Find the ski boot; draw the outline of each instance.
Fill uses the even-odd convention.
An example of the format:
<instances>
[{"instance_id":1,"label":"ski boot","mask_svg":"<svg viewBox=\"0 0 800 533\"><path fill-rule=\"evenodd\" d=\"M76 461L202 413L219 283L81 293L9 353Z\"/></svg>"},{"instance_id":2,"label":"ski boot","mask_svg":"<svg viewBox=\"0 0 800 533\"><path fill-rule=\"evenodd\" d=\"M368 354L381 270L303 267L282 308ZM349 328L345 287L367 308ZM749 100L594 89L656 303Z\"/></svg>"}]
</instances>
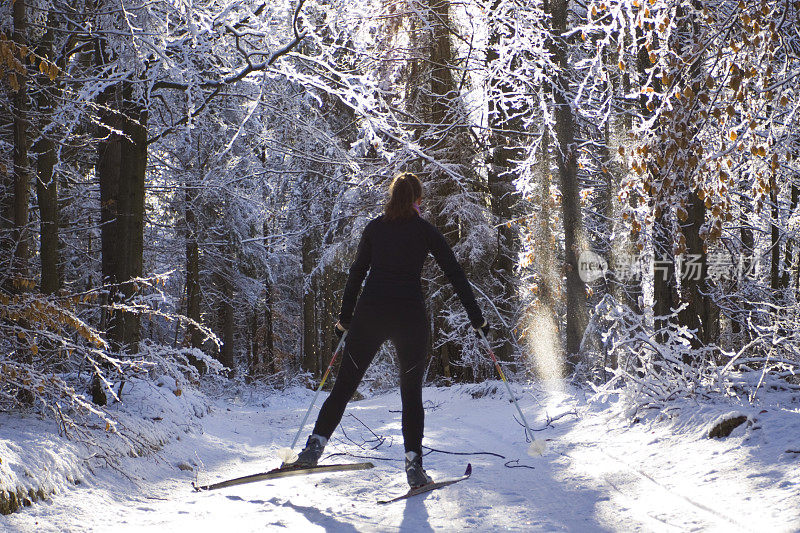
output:
<instances>
[{"instance_id":1,"label":"ski boot","mask_svg":"<svg viewBox=\"0 0 800 533\"><path fill-rule=\"evenodd\" d=\"M408 451L405 455L405 468L408 482L411 488L417 488L433 482L432 478L426 473L422 466L422 457L417 453L413 451Z\"/></svg>"},{"instance_id":2,"label":"ski boot","mask_svg":"<svg viewBox=\"0 0 800 533\"><path fill-rule=\"evenodd\" d=\"M325 437L316 434L312 434L308 439L306 444L302 451L298 454L298 458L295 462L284 465L285 467L298 468L305 468L317 466L317 464L322 454L327 441Z\"/></svg>"}]
</instances>

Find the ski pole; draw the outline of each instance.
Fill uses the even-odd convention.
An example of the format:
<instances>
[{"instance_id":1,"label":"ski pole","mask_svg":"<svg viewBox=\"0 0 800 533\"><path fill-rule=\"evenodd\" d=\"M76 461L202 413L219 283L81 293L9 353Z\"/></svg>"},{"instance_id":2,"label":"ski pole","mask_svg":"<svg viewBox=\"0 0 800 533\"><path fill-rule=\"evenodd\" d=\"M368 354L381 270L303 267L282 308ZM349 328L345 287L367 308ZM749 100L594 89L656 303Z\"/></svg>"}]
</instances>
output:
<instances>
[{"instance_id":1,"label":"ski pole","mask_svg":"<svg viewBox=\"0 0 800 533\"><path fill-rule=\"evenodd\" d=\"M321 390L325 383L339 353L343 345L347 333L345 330L339 342L320 384L317 389L310 405L303 419L296 435L295 436L290 449L293 450L302 432L309 415Z\"/></svg>"},{"instance_id":2,"label":"ski pole","mask_svg":"<svg viewBox=\"0 0 800 533\"><path fill-rule=\"evenodd\" d=\"M536 440L514 395L510 386L494 353L488 340L480 329L476 329L477 332L486 344L489 353L494 363L496 369L505 385L512 400L518 411L527 434L531 439L531 444L528 451L532 455L541 455L544 450L544 443L537 441Z\"/></svg>"}]
</instances>

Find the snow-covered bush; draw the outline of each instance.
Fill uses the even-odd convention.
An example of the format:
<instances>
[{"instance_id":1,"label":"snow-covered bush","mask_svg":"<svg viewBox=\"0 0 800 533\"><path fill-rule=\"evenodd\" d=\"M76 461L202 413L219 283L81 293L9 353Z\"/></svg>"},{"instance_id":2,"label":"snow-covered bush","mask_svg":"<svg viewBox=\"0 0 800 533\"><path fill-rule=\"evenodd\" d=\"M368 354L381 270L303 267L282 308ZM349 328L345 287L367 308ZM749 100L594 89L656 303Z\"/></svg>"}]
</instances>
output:
<instances>
[{"instance_id":1,"label":"snow-covered bush","mask_svg":"<svg viewBox=\"0 0 800 533\"><path fill-rule=\"evenodd\" d=\"M112 411L91 401L90 390L93 384L99 384L106 395L119 403L127 382L133 378L156 382L160 379L171 380L176 397L186 387L198 381L200 367L213 374L222 370L220 363L199 350L159 345L151 342L143 342L139 351L129 354L115 349L101 330L91 325L89 319L103 313L123 312L136 313L154 320L187 320L179 315L158 310L159 291L155 290L146 295L144 288L157 286L159 278L137 280L142 289L140 295L128 303L101 304L103 289L74 294L43 295L35 292L19 292L15 294L0 290L0 412L22 409L33 410L56 419L62 432L68 436L84 435L85 427L96 425L98 419L106 431L116 432L118 421ZM209 338L216 341L211 331L198 325ZM21 285L20 289L32 289Z\"/></svg>"},{"instance_id":2,"label":"snow-covered bush","mask_svg":"<svg viewBox=\"0 0 800 533\"><path fill-rule=\"evenodd\" d=\"M677 317L681 308L674 310L670 316L654 316L655 328L648 325L646 315L635 313L608 294L597 304L588 334L594 331L599 332L600 346L598 351L585 353L596 363L591 372L600 384L595 386L598 399L604 399L610 395L618 395L638 408L648 407L659 408L667 402L680 398L741 396L752 402L762 387L786 390L800 390L798 371L800 367L800 337L795 330L783 327L778 319L769 327L752 325L752 340L735 352L726 351L717 346L693 347L694 332L679 323Z\"/></svg>"}]
</instances>

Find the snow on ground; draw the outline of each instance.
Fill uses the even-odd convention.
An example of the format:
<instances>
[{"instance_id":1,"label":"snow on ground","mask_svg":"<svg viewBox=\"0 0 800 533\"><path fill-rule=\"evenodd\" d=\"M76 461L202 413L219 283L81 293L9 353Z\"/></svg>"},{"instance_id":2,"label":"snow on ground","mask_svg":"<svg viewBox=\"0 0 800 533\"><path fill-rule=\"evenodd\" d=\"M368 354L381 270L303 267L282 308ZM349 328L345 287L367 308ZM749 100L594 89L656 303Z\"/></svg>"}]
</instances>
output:
<instances>
[{"instance_id":1,"label":"snow on ground","mask_svg":"<svg viewBox=\"0 0 800 533\"><path fill-rule=\"evenodd\" d=\"M405 492L398 392L383 393L352 403L325 452L351 455L323 456L323 463L350 462L357 456L370 456L377 467L371 470L272 480L201 493L191 491L190 481L208 483L277 467L277 449L289 445L313 392L297 388L267 395L241 388L234 397L214 401L209 413L199 419L191 414L201 402L194 399L183 431L154 456L122 459L120 471L96 467L78 486L56 484L57 493L47 500L0 519L0 530L19 531L439 531L800 531L800 455L786 450L800 451L800 411L796 399L784 406L744 407L727 404L677 404L669 411L641 415L637 423L616 404L589 404L581 391L548 392L535 385L517 388L522 408L540 437L548 440L548 451L540 458L527 457L525 437L501 383L426 389L426 446L439 450L425 456L425 466L436 480L461 474L469 461L475 470L471 479L429 494L386 506L376 505L376 500ZM707 439L710 422L733 410L748 415L751 422L724 439ZM41 448L66 449L60 438L41 434L43 421L36 428ZM505 458L485 454L455 455L443 452L493 452ZM8 434L3 425L0 441L9 449Z\"/></svg>"}]
</instances>

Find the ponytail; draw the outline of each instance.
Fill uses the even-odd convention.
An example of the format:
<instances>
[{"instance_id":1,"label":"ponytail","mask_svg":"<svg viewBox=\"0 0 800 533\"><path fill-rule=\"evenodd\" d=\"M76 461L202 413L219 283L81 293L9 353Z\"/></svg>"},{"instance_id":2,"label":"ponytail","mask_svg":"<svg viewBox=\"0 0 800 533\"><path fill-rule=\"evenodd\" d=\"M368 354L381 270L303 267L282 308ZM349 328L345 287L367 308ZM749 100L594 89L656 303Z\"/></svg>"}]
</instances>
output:
<instances>
[{"instance_id":1,"label":"ponytail","mask_svg":"<svg viewBox=\"0 0 800 533\"><path fill-rule=\"evenodd\" d=\"M413 205L416 200L422 197L422 185L420 180L415 174L408 172L404 172L395 177L390 186L390 194L389 199L385 207L385 216L387 220L396 220L409 218L417 215Z\"/></svg>"}]
</instances>

